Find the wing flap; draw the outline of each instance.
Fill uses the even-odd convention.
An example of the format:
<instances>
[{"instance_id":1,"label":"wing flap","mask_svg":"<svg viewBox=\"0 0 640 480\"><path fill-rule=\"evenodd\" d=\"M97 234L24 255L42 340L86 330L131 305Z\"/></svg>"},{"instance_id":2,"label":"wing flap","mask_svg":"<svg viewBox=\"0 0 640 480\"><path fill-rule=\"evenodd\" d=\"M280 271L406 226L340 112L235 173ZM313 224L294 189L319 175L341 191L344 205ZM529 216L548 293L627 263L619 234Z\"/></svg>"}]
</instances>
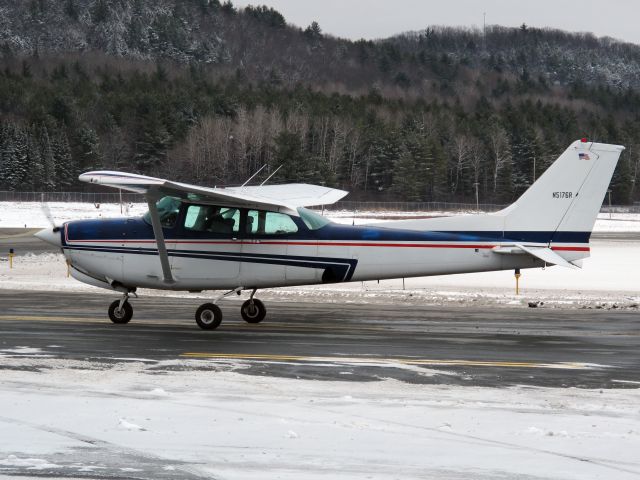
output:
<instances>
[{"instance_id":1,"label":"wing flap","mask_svg":"<svg viewBox=\"0 0 640 480\"><path fill-rule=\"evenodd\" d=\"M247 187L227 188L225 190L253 196L263 198L275 199L302 207L321 205L329 205L335 203L347 195L347 191L317 185L303 184L286 184L282 185L256 186Z\"/></svg>"}]
</instances>

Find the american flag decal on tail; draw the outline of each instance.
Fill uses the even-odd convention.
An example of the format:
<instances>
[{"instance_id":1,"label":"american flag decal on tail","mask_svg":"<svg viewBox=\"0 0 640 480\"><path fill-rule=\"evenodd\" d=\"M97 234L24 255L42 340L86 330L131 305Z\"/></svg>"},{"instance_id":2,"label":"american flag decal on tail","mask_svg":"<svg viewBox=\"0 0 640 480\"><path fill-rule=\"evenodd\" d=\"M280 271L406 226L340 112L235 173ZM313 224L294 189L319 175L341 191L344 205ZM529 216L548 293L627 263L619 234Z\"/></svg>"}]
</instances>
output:
<instances>
[{"instance_id":1,"label":"american flag decal on tail","mask_svg":"<svg viewBox=\"0 0 640 480\"><path fill-rule=\"evenodd\" d=\"M582 160L590 160L590 156L586 153L579 153L579 159Z\"/></svg>"}]
</instances>

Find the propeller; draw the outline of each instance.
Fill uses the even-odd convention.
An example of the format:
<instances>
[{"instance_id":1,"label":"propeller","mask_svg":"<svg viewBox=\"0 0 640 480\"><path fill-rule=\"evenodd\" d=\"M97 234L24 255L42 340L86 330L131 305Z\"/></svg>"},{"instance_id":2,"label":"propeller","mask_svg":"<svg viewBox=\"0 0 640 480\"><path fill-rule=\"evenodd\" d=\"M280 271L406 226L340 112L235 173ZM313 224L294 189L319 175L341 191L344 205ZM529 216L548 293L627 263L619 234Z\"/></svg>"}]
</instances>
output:
<instances>
[{"instance_id":1,"label":"propeller","mask_svg":"<svg viewBox=\"0 0 640 480\"><path fill-rule=\"evenodd\" d=\"M41 209L44 215L52 229L54 233L60 232L60 226L56 225L55 219L47 202L44 201L44 194L41 203Z\"/></svg>"},{"instance_id":2,"label":"propeller","mask_svg":"<svg viewBox=\"0 0 640 480\"><path fill-rule=\"evenodd\" d=\"M34 236L46 242L59 247L62 245L60 234L61 227L55 223L55 219L48 204L44 199L44 194L41 195L41 209L50 226L34 234Z\"/></svg>"}]
</instances>

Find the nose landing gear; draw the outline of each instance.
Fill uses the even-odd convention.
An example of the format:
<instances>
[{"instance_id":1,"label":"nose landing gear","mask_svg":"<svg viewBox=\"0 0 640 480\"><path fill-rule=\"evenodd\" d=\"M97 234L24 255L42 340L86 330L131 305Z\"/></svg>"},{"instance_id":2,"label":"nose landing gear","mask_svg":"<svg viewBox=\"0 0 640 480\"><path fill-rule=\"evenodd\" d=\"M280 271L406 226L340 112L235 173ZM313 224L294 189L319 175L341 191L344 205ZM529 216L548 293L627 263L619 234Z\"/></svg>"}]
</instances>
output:
<instances>
[{"instance_id":1,"label":"nose landing gear","mask_svg":"<svg viewBox=\"0 0 640 480\"><path fill-rule=\"evenodd\" d=\"M249 299L242 304L241 309L241 315L244 320L248 323L254 324L259 323L265 318L266 314L266 308L263 303L259 300L253 298L257 289L254 289Z\"/></svg>"}]
</instances>

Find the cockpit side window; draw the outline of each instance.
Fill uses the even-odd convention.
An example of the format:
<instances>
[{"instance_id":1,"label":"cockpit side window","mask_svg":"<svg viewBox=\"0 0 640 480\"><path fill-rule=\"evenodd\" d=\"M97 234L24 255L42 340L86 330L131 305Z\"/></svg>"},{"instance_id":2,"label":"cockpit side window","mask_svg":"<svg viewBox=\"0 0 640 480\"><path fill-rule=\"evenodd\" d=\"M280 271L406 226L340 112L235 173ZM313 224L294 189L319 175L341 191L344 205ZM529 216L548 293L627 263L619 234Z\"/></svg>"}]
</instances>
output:
<instances>
[{"instance_id":1,"label":"cockpit side window","mask_svg":"<svg viewBox=\"0 0 640 480\"><path fill-rule=\"evenodd\" d=\"M240 224L240 210L236 208L232 208L207 205L189 205L186 212L184 223L185 230L200 232L207 232L225 234L230 234L239 232Z\"/></svg>"},{"instance_id":2,"label":"cockpit side window","mask_svg":"<svg viewBox=\"0 0 640 480\"><path fill-rule=\"evenodd\" d=\"M175 227L181 205L181 201L174 197L167 196L160 199L156 204L161 224L163 228L171 228ZM143 217L144 221L149 224L152 224L150 212L147 212Z\"/></svg>"},{"instance_id":3,"label":"cockpit side window","mask_svg":"<svg viewBox=\"0 0 640 480\"><path fill-rule=\"evenodd\" d=\"M261 235L280 235L296 233L298 231L298 227L291 217L285 214L275 212L252 210L247 211L246 234Z\"/></svg>"}]
</instances>

